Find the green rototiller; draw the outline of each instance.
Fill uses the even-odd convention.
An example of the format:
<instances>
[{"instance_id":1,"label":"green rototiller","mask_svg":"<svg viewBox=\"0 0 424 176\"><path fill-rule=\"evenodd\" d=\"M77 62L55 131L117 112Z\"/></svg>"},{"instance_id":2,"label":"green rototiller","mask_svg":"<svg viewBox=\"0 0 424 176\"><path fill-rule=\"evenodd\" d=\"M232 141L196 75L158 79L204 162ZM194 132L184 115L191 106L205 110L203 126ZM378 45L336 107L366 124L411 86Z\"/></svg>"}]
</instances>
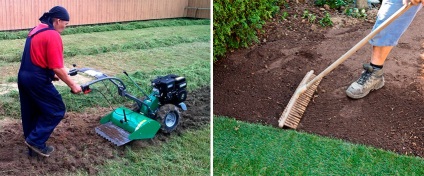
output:
<instances>
[{"instance_id":1,"label":"green rototiller","mask_svg":"<svg viewBox=\"0 0 424 176\"><path fill-rule=\"evenodd\" d=\"M164 76L160 76L151 81L152 91L150 94L146 94L124 70L124 73L144 95L145 99L140 99L128 93L125 85L121 79L115 77L111 77L101 72L88 68L84 68L76 69L74 63L74 69L71 69L68 74L73 76L80 72L93 76L96 79L81 86L85 95L91 91L89 86L100 82L109 81L117 87L118 95L128 98L135 101L136 107L132 109L124 107L120 107L114 110L106 116L102 117L100 121L101 125L95 128L96 133L118 146L123 145L133 140L146 139L153 138L159 130L165 133L169 133L175 130L180 121L181 117L180 110L188 110L184 102L187 96L186 85L187 87L186 78L172 74Z\"/></svg>"}]
</instances>

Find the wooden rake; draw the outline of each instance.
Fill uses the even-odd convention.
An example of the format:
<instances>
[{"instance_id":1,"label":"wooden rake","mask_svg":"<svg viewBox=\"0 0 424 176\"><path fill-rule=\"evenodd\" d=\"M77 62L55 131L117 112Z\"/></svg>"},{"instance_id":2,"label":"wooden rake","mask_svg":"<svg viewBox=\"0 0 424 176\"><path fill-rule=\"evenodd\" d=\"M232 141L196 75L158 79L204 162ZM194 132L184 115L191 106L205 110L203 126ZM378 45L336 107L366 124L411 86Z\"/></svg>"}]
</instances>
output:
<instances>
[{"instance_id":1,"label":"wooden rake","mask_svg":"<svg viewBox=\"0 0 424 176\"><path fill-rule=\"evenodd\" d=\"M369 34L342 56L329 66L317 76L313 74L313 70L309 71L306 75L302 80L289 102L278 121L279 123L279 127L287 126L291 128L296 129L304 112L319 84L323 77L327 75L339 65L352 55L383 29L405 12L412 6L411 1L405 5L396 12L378 27Z\"/></svg>"}]
</instances>

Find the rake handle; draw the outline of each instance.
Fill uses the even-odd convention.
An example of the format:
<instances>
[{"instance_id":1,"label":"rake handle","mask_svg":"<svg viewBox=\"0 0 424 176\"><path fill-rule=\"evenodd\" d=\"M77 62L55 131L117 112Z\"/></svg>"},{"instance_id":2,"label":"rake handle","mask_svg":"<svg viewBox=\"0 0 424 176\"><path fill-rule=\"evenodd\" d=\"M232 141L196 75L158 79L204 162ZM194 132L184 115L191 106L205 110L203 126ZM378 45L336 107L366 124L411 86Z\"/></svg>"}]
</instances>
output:
<instances>
[{"instance_id":1,"label":"rake handle","mask_svg":"<svg viewBox=\"0 0 424 176\"><path fill-rule=\"evenodd\" d=\"M377 34L391 23L410 8L412 5L411 1L397 11L385 21L378 27L364 38L347 52L338 59L318 75L312 80L310 81L305 85L301 87L300 92L304 92L305 91L309 88L315 83L320 80L325 76L335 69L335 68L351 56L362 47L371 39Z\"/></svg>"}]
</instances>

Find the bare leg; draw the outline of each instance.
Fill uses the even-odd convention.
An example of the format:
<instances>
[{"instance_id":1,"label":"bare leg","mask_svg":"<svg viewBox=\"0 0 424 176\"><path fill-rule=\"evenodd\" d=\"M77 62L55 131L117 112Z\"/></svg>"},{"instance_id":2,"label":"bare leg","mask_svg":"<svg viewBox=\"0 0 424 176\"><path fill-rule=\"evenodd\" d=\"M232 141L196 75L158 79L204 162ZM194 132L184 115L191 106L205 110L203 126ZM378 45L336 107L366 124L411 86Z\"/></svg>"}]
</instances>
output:
<instances>
[{"instance_id":1,"label":"bare leg","mask_svg":"<svg viewBox=\"0 0 424 176\"><path fill-rule=\"evenodd\" d=\"M377 65L383 65L387 57L391 50L392 50L393 46L373 46L373 51L371 61L372 64Z\"/></svg>"}]
</instances>

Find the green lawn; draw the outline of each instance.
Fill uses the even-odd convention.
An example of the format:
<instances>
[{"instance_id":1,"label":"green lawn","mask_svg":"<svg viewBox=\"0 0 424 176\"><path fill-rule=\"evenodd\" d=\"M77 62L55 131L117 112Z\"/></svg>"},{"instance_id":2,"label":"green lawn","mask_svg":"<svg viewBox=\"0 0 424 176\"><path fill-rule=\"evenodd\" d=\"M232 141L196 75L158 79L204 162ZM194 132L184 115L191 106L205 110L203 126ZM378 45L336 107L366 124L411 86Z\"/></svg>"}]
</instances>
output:
<instances>
[{"instance_id":1,"label":"green lawn","mask_svg":"<svg viewBox=\"0 0 424 176\"><path fill-rule=\"evenodd\" d=\"M195 42L193 43L183 43L168 47L162 47L150 49L121 52L112 52L95 55L79 55L68 59L68 63L75 63L82 67L92 67L96 66L99 70L104 70L105 73L117 74L122 72L122 70L126 70L129 72L140 70L147 71L151 71L155 69L165 69L169 67L178 67L192 64L194 62L201 60L206 61L210 60L209 50L210 48L209 43L205 42ZM113 68L109 67L110 63L115 63ZM102 58L102 63L98 62L98 58Z\"/></svg>"},{"instance_id":2,"label":"green lawn","mask_svg":"<svg viewBox=\"0 0 424 176\"><path fill-rule=\"evenodd\" d=\"M72 69L72 64L77 64L77 67L86 67L95 68L109 75L114 75L122 73L123 69L130 73L131 72L140 71L149 72L155 70L166 69L170 67L182 67L200 61L210 62L210 44L207 42L195 42L193 43L185 43L177 44L173 46L139 50L131 50L123 52L111 52L92 55L79 55L72 57L65 58L65 66ZM5 78L11 77L16 78L17 71L21 63L17 62L13 62L9 63L0 64L0 69L4 71L0 75ZM7 79L1 79L0 83L11 82Z\"/></svg>"},{"instance_id":3,"label":"green lawn","mask_svg":"<svg viewBox=\"0 0 424 176\"><path fill-rule=\"evenodd\" d=\"M157 20L139 21L129 22L110 24L88 25L80 26L71 26L61 33L64 35L77 34L84 33L103 32L107 31L126 30L130 30L150 28L158 27L173 26L179 26L202 25L210 25L210 20L206 19L183 19L163 19ZM21 39L26 38L28 33L28 29L23 30L12 32L10 31L0 32L0 40L6 40Z\"/></svg>"},{"instance_id":4,"label":"green lawn","mask_svg":"<svg viewBox=\"0 0 424 176\"><path fill-rule=\"evenodd\" d=\"M204 42L209 43L210 37L210 25L192 25L190 26L181 26L161 27L141 29L131 30L127 30L111 31L91 33L86 33L67 35L62 36L64 47L64 54L65 58L77 55L93 55L101 53L105 53L115 51L121 51L145 49L160 47L167 47L182 43ZM0 62L19 62L21 57L25 39L17 39L13 40L0 40Z\"/></svg>"},{"instance_id":5,"label":"green lawn","mask_svg":"<svg viewBox=\"0 0 424 176\"><path fill-rule=\"evenodd\" d=\"M424 159L416 157L404 156L367 146L353 144L337 139L332 139L310 134L302 133L292 130L283 130L272 127L246 123L223 117L214 117L213 137L214 171L214 175L418 175L424 175Z\"/></svg>"},{"instance_id":6,"label":"green lawn","mask_svg":"<svg viewBox=\"0 0 424 176\"><path fill-rule=\"evenodd\" d=\"M194 176L210 175L210 126L208 125L198 130L189 131L180 136L172 137L167 143L157 147L150 147L146 149L134 149L137 151L127 150L127 156L121 160L115 161L115 160L107 162L104 166L99 167L100 172L99 175L108 175L112 176L121 175L196 175Z\"/></svg>"}]
</instances>

